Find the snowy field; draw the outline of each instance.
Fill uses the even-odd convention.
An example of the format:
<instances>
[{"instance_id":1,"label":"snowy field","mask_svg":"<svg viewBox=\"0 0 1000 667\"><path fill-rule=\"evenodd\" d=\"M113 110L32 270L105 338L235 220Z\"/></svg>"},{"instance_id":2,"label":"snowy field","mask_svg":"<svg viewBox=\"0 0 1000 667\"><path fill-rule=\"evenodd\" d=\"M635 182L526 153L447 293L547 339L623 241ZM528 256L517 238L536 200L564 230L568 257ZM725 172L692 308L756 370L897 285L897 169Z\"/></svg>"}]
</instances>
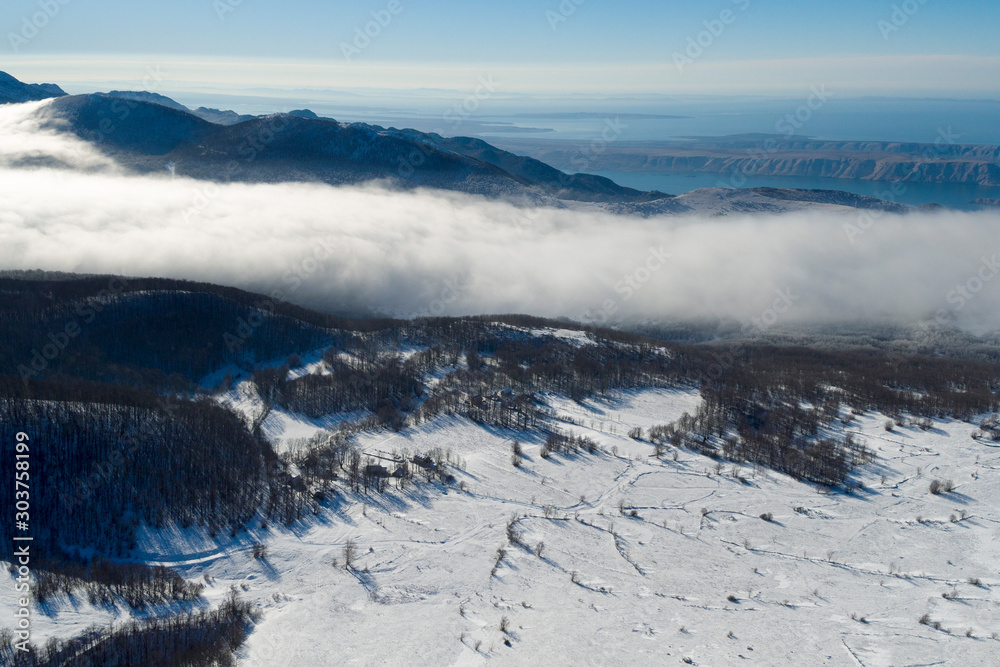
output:
<instances>
[{"instance_id":1,"label":"snowy field","mask_svg":"<svg viewBox=\"0 0 1000 667\"><path fill-rule=\"evenodd\" d=\"M1000 561L1000 447L970 438L977 424L939 420L930 431L904 426L887 433L884 416L865 414L843 428L857 433L879 457L854 476L863 486L850 494L832 493L765 470L722 464L680 449L656 460L650 443L628 438L630 428L670 423L699 405L696 393L644 389L582 404L547 395L562 429L594 438L606 453L541 457L539 437L482 427L460 418L443 418L399 433L371 432L356 437L367 453L443 449L461 466L451 487L420 482L399 492L391 482L385 494L337 496L309 521L217 542L191 532L147 535L142 542L147 561L169 564L189 579L209 580L205 604L215 604L234 585L262 607L263 617L238 654L240 665L577 665L581 664L997 665L1000 602L996 564ZM33 622L36 638L73 635L90 623L110 623L114 613L65 599L50 605ZM327 426L276 412L269 415L265 430L277 438L300 437ZM934 479L954 481L953 492L933 496L928 488ZM344 547L351 540L358 548L353 571L344 568ZM518 437L524 446L524 465L512 466L511 444ZM256 539L267 544L267 558L254 559L249 548Z\"/></svg>"}]
</instances>

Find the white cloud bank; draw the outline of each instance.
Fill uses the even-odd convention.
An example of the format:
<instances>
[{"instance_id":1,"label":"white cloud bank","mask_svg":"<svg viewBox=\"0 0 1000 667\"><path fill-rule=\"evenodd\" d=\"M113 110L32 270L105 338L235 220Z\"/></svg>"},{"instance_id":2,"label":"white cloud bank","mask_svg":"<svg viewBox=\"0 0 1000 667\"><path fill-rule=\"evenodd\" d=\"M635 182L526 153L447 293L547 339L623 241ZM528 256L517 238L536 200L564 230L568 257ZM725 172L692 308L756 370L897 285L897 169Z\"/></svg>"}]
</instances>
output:
<instances>
[{"instance_id":1,"label":"white cloud bank","mask_svg":"<svg viewBox=\"0 0 1000 667\"><path fill-rule=\"evenodd\" d=\"M128 176L111 171L12 168L10 164L27 154L52 154L88 168L108 162L85 144L54 133L40 134L26 117L33 105L0 107L0 268L100 272L195 279L242 287L317 308L373 310L400 315L515 312L594 319L629 317L684 319L716 316L794 322L867 319L919 320L945 310L969 327L1000 326L1000 280L995 263L1000 253L1000 215L952 212L881 217L851 244L843 227L859 222L857 214L814 213L701 219L686 217L637 218L551 209L519 209L506 203L442 192L391 192L375 187L335 187L307 184L214 184L181 178Z\"/></svg>"}]
</instances>

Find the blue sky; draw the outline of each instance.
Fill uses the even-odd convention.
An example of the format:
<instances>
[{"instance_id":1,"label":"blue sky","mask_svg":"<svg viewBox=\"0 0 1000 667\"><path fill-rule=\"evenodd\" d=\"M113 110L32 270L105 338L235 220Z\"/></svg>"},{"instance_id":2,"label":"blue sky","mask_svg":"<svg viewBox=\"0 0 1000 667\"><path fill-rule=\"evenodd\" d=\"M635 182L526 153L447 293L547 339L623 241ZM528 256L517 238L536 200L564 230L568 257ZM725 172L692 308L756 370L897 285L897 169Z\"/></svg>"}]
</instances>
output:
<instances>
[{"instance_id":1,"label":"blue sky","mask_svg":"<svg viewBox=\"0 0 1000 667\"><path fill-rule=\"evenodd\" d=\"M138 63L160 65L181 81L221 86L304 87L464 88L480 76L502 72L506 91L570 93L701 93L778 94L829 82L858 94L973 96L996 98L1000 89L1000 49L995 33L1000 23L1000 4L994 0L947 2L943 0L843 0L823 2L792 0L712 0L708 2L617 0L519 0L458 2L441 0L366 0L362 2L239 0L5 0L0 7L0 68L34 81L47 75L62 82L130 81ZM47 7L52 16L33 32L29 23ZM380 13L385 26L375 26L371 12ZM374 37L355 39L367 27Z\"/></svg>"}]
</instances>

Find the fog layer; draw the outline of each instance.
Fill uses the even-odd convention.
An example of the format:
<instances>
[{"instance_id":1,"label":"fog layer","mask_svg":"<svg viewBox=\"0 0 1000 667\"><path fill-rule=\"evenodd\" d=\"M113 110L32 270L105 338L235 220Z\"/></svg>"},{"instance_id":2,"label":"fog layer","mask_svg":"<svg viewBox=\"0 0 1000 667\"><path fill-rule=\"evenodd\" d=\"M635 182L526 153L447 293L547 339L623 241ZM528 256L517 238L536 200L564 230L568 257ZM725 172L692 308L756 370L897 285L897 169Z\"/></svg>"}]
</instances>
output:
<instances>
[{"instance_id":1,"label":"fog layer","mask_svg":"<svg viewBox=\"0 0 1000 667\"><path fill-rule=\"evenodd\" d=\"M904 216L832 212L702 218L684 217L639 218L550 208L526 209L470 196L428 191L402 193L375 187L332 187L320 184L218 184L179 178L125 175L87 144L60 132L40 130L32 115L40 104L0 107L0 267L185 278L237 286L318 308L409 315L518 312L603 322L629 318L685 320L724 316L765 327L781 323L868 319L912 321L935 317L975 328L1000 326L1000 215L993 213L916 213ZM24 167L44 162L46 155L77 168Z\"/></svg>"}]
</instances>

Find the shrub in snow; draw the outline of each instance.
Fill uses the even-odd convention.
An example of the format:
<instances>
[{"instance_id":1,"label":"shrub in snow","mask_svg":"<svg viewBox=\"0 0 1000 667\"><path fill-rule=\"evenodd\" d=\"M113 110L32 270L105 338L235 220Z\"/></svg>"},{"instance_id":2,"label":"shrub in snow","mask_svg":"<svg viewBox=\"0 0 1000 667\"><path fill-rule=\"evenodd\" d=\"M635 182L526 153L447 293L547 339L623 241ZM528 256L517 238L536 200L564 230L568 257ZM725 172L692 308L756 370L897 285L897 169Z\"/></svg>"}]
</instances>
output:
<instances>
[{"instance_id":1,"label":"shrub in snow","mask_svg":"<svg viewBox=\"0 0 1000 667\"><path fill-rule=\"evenodd\" d=\"M929 490L931 494L937 495L944 493L949 493L953 491L954 487L954 483L950 480L943 481L935 479L931 482Z\"/></svg>"}]
</instances>

